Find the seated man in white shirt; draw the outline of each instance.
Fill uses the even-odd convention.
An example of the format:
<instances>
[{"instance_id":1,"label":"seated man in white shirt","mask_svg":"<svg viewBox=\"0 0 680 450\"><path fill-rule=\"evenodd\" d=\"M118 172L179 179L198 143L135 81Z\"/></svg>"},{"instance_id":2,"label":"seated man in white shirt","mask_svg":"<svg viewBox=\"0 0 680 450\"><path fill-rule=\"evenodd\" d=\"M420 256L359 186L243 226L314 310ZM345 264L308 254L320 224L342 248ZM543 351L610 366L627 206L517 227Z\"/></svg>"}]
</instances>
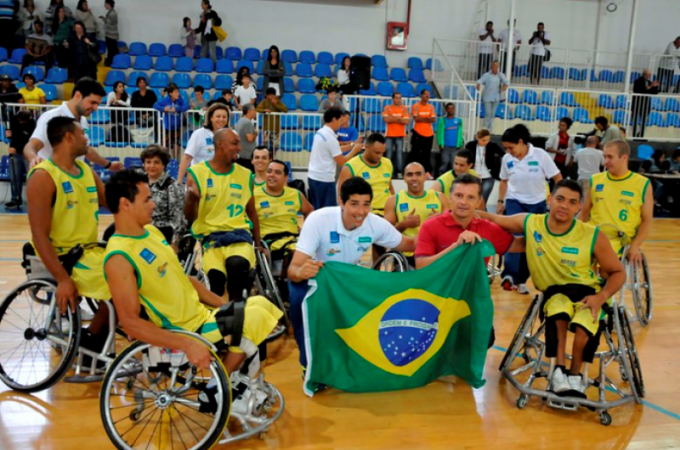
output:
<instances>
[{"instance_id":1,"label":"seated man in white shirt","mask_svg":"<svg viewBox=\"0 0 680 450\"><path fill-rule=\"evenodd\" d=\"M304 369L307 365L304 338L302 303L307 292L309 278L314 278L328 260L350 264L358 264L363 255L374 245L378 245L404 252L413 252L415 248L415 238L404 236L386 220L370 212L373 194L370 184L361 177L351 177L341 185L340 207L329 207L315 211L304 222L294 255L288 270L290 297L290 317L293 325L295 338L300 351L300 362Z\"/></svg>"},{"instance_id":2,"label":"seated man in white shirt","mask_svg":"<svg viewBox=\"0 0 680 450\"><path fill-rule=\"evenodd\" d=\"M601 172L601 169L604 165L604 159L603 152L598 147L600 140L597 136L589 136L586 141L586 146L576 152L571 162L572 166L575 161L578 165L578 181L584 192L589 192L590 186L590 178L594 175Z\"/></svg>"}]
</instances>

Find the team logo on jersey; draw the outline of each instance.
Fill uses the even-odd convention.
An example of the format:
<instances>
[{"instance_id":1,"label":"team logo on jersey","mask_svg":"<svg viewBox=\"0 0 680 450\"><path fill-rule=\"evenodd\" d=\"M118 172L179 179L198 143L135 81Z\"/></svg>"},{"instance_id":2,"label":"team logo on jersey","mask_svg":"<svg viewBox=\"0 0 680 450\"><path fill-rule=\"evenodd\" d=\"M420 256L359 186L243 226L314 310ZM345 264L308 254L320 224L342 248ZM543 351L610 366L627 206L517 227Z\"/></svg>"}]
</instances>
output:
<instances>
[{"instance_id":1,"label":"team logo on jersey","mask_svg":"<svg viewBox=\"0 0 680 450\"><path fill-rule=\"evenodd\" d=\"M230 183L230 188L241 190L242 188L243 187L239 184L232 183L231 185Z\"/></svg>"},{"instance_id":2,"label":"team logo on jersey","mask_svg":"<svg viewBox=\"0 0 680 450\"><path fill-rule=\"evenodd\" d=\"M514 162L512 161L508 161L507 164L508 169L512 169L514 166Z\"/></svg>"},{"instance_id":3,"label":"team logo on jersey","mask_svg":"<svg viewBox=\"0 0 680 450\"><path fill-rule=\"evenodd\" d=\"M362 175L363 178L366 179L370 179L370 175L369 172L363 172Z\"/></svg>"},{"instance_id":4,"label":"team logo on jersey","mask_svg":"<svg viewBox=\"0 0 680 450\"><path fill-rule=\"evenodd\" d=\"M75 207L77 204L78 203L77 200L67 200L67 209L70 209L68 210L75 208Z\"/></svg>"},{"instance_id":5,"label":"team logo on jersey","mask_svg":"<svg viewBox=\"0 0 680 450\"><path fill-rule=\"evenodd\" d=\"M399 205L400 211L401 212L407 212L408 210L408 205L407 203L403 203Z\"/></svg>"},{"instance_id":6,"label":"team logo on jersey","mask_svg":"<svg viewBox=\"0 0 680 450\"><path fill-rule=\"evenodd\" d=\"M632 192L628 191L623 191L620 193L624 196L630 197L634 197L636 195Z\"/></svg>"},{"instance_id":7,"label":"team logo on jersey","mask_svg":"<svg viewBox=\"0 0 680 450\"><path fill-rule=\"evenodd\" d=\"M536 231L534 231L533 235L536 242L540 244L541 242L542 244L542 235Z\"/></svg>"},{"instance_id":8,"label":"team logo on jersey","mask_svg":"<svg viewBox=\"0 0 680 450\"><path fill-rule=\"evenodd\" d=\"M268 201L264 201L260 203L260 207L263 208L269 208L270 206L269 202Z\"/></svg>"},{"instance_id":9,"label":"team logo on jersey","mask_svg":"<svg viewBox=\"0 0 680 450\"><path fill-rule=\"evenodd\" d=\"M341 250L339 249L332 248L327 252L327 256L333 257L334 256L337 254L341 253Z\"/></svg>"},{"instance_id":10,"label":"team logo on jersey","mask_svg":"<svg viewBox=\"0 0 680 450\"><path fill-rule=\"evenodd\" d=\"M561 250L562 253L570 254L574 255L578 255L579 254L579 250L578 248L568 247L563 247Z\"/></svg>"},{"instance_id":11,"label":"team logo on jersey","mask_svg":"<svg viewBox=\"0 0 680 450\"><path fill-rule=\"evenodd\" d=\"M361 243L372 243L372 238L368 236L361 236L358 238L358 242Z\"/></svg>"},{"instance_id":12,"label":"team logo on jersey","mask_svg":"<svg viewBox=\"0 0 680 450\"><path fill-rule=\"evenodd\" d=\"M144 248L140 254L140 257L144 260L149 264L152 264L155 260L158 257L148 249Z\"/></svg>"},{"instance_id":13,"label":"team logo on jersey","mask_svg":"<svg viewBox=\"0 0 680 450\"><path fill-rule=\"evenodd\" d=\"M96 193L97 191L97 190L96 186L89 186L86 188L86 192L91 193Z\"/></svg>"},{"instance_id":14,"label":"team logo on jersey","mask_svg":"<svg viewBox=\"0 0 680 450\"><path fill-rule=\"evenodd\" d=\"M64 193L68 194L69 193L73 193L74 191L72 186L70 182L68 181L62 183L62 188L63 186Z\"/></svg>"},{"instance_id":15,"label":"team logo on jersey","mask_svg":"<svg viewBox=\"0 0 680 450\"><path fill-rule=\"evenodd\" d=\"M211 146L213 145L213 138L209 137L207 137L205 143L206 141L206 145Z\"/></svg>"},{"instance_id":16,"label":"team logo on jersey","mask_svg":"<svg viewBox=\"0 0 680 450\"><path fill-rule=\"evenodd\" d=\"M528 164L528 166L537 166L539 165L538 161L529 161Z\"/></svg>"},{"instance_id":17,"label":"team logo on jersey","mask_svg":"<svg viewBox=\"0 0 680 450\"><path fill-rule=\"evenodd\" d=\"M383 176L385 178L389 178L391 177L391 173L384 173Z\"/></svg>"},{"instance_id":18,"label":"team logo on jersey","mask_svg":"<svg viewBox=\"0 0 680 450\"><path fill-rule=\"evenodd\" d=\"M597 192L603 192L604 188L604 184L597 184L595 190Z\"/></svg>"},{"instance_id":19,"label":"team logo on jersey","mask_svg":"<svg viewBox=\"0 0 680 450\"><path fill-rule=\"evenodd\" d=\"M286 201L284 204L288 206L294 206L295 204L295 202L291 201Z\"/></svg>"},{"instance_id":20,"label":"team logo on jersey","mask_svg":"<svg viewBox=\"0 0 680 450\"><path fill-rule=\"evenodd\" d=\"M437 210L439 207L439 205L435 204L429 204L425 207L429 210Z\"/></svg>"},{"instance_id":21,"label":"team logo on jersey","mask_svg":"<svg viewBox=\"0 0 680 450\"><path fill-rule=\"evenodd\" d=\"M158 267L158 269L157 269L160 276L162 278L166 275L168 262L167 264L167 262Z\"/></svg>"},{"instance_id":22,"label":"team logo on jersey","mask_svg":"<svg viewBox=\"0 0 680 450\"><path fill-rule=\"evenodd\" d=\"M340 238L338 233L334 231L331 231L330 234L330 242L331 244L335 244L340 242Z\"/></svg>"},{"instance_id":23,"label":"team logo on jersey","mask_svg":"<svg viewBox=\"0 0 680 450\"><path fill-rule=\"evenodd\" d=\"M576 261L574 261L566 259L561 259L560 263L569 267L574 268L576 265Z\"/></svg>"},{"instance_id":24,"label":"team logo on jersey","mask_svg":"<svg viewBox=\"0 0 680 450\"><path fill-rule=\"evenodd\" d=\"M207 181L207 186L208 188L212 188L213 186L213 182L212 178L208 178Z\"/></svg>"}]
</instances>

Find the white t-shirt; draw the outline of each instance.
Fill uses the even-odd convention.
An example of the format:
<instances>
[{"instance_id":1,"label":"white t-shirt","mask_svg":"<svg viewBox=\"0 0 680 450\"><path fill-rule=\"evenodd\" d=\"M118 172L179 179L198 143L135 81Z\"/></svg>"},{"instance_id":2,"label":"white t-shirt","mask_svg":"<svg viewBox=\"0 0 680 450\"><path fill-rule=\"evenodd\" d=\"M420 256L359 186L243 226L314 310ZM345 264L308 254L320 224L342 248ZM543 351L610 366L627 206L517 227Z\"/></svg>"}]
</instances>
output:
<instances>
[{"instance_id":1,"label":"white t-shirt","mask_svg":"<svg viewBox=\"0 0 680 450\"><path fill-rule=\"evenodd\" d=\"M479 46L479 53L485 54L489 54L493 53L493 42L491 34L484 39L481 40ZM482 29L478 31L478 36L480 37L488 33L486 29Z\"/></svg>"},{"instance_id":2,"label":"white t-shirt","mask_svg":"<svg viewBox=\"0 0 680 450\"><path fill-rule=\"evenodd\" d=\"M241 106L251 103L254 98L255 100L257 96L256 91L252 84L247 88L241 85L237 87L233 95L238 98Z\"/></svg>"},{"instance_id":3,"label":"white t-shirt","mask_svg":"<svg viewBox=\"0 0 680 450\"><path fill-rule=\"evenodd\" d=\"M331 128L325 125L314 136L308 170L308 178L322 182L334 182L337 166L334 158L342 154L336 134Z\"/></svg>"},{"instance_id":4,"label":"white t-shirt","mask_svg":"<svg viewBox=\"0 0 680 450\"><path fill-rule=\"evenodd\" d=\"M192 133L186 147L185 154L189 155L193 158L191 162L191 166L207 161L211 161L214 156L214 142L213 144L214 132L211 130L203 127L196 130Z\"/></svg>"},{"instance_id":5,"label":"white t-shirt","mask_svg":"<svg viewBox=\"0 0 680 450\"><path fill-rule=\"evenodd\" d=\"M532 55L543 56L545 56L545 46L541 40L539 39L534 39L532 43L532 47L531 52ZM544 33L543 39L548 40L550 40L550 36L548 32L546 30ZM532 34L532 39L533 37L533 32Z\"/></svg>"},{"instance_id":6,"label":"white t-shirt","mask_svg":"<svg viewBox=\"0 0 680 450\"><path fill-rule=\"evenodd\" d=\"M672 70L676 68L680 59L680 48L676 48L673 42L668 44L665 54L660 58L659 63L659 67Z\"/></svg>"},{"instance_id":7,"label":"white t-shirt","mask_svg":"<svg viewBox=\"0 0 680 450\"><path fill-rule=\"evenodd\" d=\"M502 42L501 46L504 51L509 40L509 28L505 28L507 29L502 30L500 34L498 39ZM513 49L522 39L521 33L516 27L513 31L513 36L512 45Z\"/></svg>"},{"instance_id":8,"label":"white t-shirt","mask_svg":"<svg viewBox=\"0 0 680 450\"><path fill-rule=\"evenodd\" d=\"M354 230L346 230L342 221L342 212L341 207L328 207L315 211L305 219L296 248L296 249L318 261L324 262L333 261L351 264L358 264L362 256L373 244L382 246L386 248L396 248L401 242L403 237L389 222L373 213L369 213L362 225Z\"/></svg>"},{"instance_id":9,"label":"white t-shirt","mask_svg":"<svg viewBox=\"0 0 680 450\"><path fill-rule=\"evenodd\" d=\"M603 153L600 149L586 147L577 151L574 158L578 165L578 180L590 179L591 176L600 172L600 167L604 165L604 160Z\"/></svg>"},{"instance_id":10,"label":"white t-shirt","mask_svg":"<svg viewBox=\"0 0 680 450\"><path fill-rule=\"evenodd\" d=\"M479 176L479 178L484 179L491 178L490 172L486 165L485 156L486 158L486 147L482 147L478 145L476 147L476 154L474 170Z\"/></svg>"},{"instance_id":11,"label":"white t-shirt","mask_svg":"<svg viewBox=\"0 0 680 450\"><path fill-rule=\"evenodd\" d=\"M44 146L38 153L38 156L43 159L47 159L51 157L53 153L53 149L47 137L47 125L52 118L59 117L65 117L76 118L68 107L67 102L63 102L61 106L44 112L39 118L36 124L36 127L30 139L36 139L42 142ZM84 116L80 118L80 123L88 138L88 146L90 145L89 132L89 125L87 120ZM84 157L80 157L79 160L84 160Z\"/></svg>"},{"instance_id":12,"label":"white t-shirt","mask_svg":"<svg viewBox=\"0 0 680 450\"><path fill-rule=\"evenodd\" d=\"M523 204L536 204L546 200L546 180L552 178L560 173L554 162L546 151L529 144L527 154L521 161L513 156L509 152L505 154L502 160L500 175L500 180L508 180L508 186L505 200L509 199L513 199Z\"/></svg>"}]
</instances>

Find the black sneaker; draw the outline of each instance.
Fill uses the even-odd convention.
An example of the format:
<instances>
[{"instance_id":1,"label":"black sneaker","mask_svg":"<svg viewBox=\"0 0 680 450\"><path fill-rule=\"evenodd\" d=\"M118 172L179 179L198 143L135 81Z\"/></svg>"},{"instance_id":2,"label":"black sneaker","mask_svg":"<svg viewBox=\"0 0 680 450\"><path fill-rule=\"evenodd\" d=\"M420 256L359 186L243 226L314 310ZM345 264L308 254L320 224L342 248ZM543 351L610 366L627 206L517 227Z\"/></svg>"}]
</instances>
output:
<instances>
[{"instance_id":1,"label":"black sneaker","mask_svg":"<svg viewBox=\"0 0 680 450\"><path fill-rule=\"evenodd\" d=\"M18 207L19 205L13 201L11 201L5 204L5 208L9 209L13 209Z\"/></svg>"}]
</instances>

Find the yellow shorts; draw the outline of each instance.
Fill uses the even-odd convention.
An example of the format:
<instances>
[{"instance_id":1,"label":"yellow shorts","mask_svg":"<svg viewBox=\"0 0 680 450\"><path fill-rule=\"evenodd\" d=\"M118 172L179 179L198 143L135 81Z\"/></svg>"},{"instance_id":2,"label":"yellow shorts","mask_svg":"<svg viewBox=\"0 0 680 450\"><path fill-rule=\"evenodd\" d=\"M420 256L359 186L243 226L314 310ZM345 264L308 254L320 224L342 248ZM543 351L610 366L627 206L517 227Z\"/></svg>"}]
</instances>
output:
<instances>
[{"instance_id":1,"label":"yellow shorts","mask_svg":"<svg viewBox=\"0 0 680 450\"><path fill-rule=\"evenodd\" d=\"M211 270L216 270L226 275L225 261L230 257L235 256L240 256L246 259L249 263L251 269L255 267L255 255L253 245L245 242L239 242L225 247L213 248L208 248L204 253L202 257L202 269L206 274Z\"/></svg>"},{"instance_id":2,"label":"yellow shorts","mask_svg":"<svg viewBox=\"0 0 680 450\"><path fill-rule=\"evenodd\" d=\"M276 325L283 314L281 310L263 296L252 296L246 302L244 312L244 320L242 337L257 345L261 344L269 335ZM215 320L215 316L219 310L215 310L212 315L203 326L201 335L209 341L214 343L224 339L219 329ZM229 351L240 353L244 352L240 347L230 346Z\"/></svg>"},{"instance_id":3,"label":"yellow shorts","mask_svg":"<svg viewBox=\"0 0 680 450\"><path fill-rule=\"evenodd\" d=\"M596 334L599 328L599 324L606 316L602 309L598 320L594 320L590 308L585 308L581 309L582 304L572 302L566 295L560 294L556 294L548 299L544 306L544 310L546 317L552 317L561 314L567 314L570 318L569 329L574 332L574 326L578 325L582 327L592 336Z\"/></svg>"},{"instance_id":4,"label":"yellow shorts","mask_svg":"<svg viewBox=\"0 0 680 450\"><path fill-rule=\"evenodd\" d=\"M111 296L108 285L104 277L104 271L103 264L105 252L105 248L99 247L85 248L83 255L77 262L72 271L71 277L75 284L80 295L86 297L98 300L109 300Z\"/></svg>"},{"instance_id":5,"label":"yellow shorts","mask_svg":"<svg viewBox=\"0 0 680 450\"><path fill-rule=\"evenodd\" d=\"M290 236L281 238L270 243L268 243L270 252L278 251L286 247L287 250L294 252L296 248L297 240L297 236Z\"/></svg>"}]
</instances>

